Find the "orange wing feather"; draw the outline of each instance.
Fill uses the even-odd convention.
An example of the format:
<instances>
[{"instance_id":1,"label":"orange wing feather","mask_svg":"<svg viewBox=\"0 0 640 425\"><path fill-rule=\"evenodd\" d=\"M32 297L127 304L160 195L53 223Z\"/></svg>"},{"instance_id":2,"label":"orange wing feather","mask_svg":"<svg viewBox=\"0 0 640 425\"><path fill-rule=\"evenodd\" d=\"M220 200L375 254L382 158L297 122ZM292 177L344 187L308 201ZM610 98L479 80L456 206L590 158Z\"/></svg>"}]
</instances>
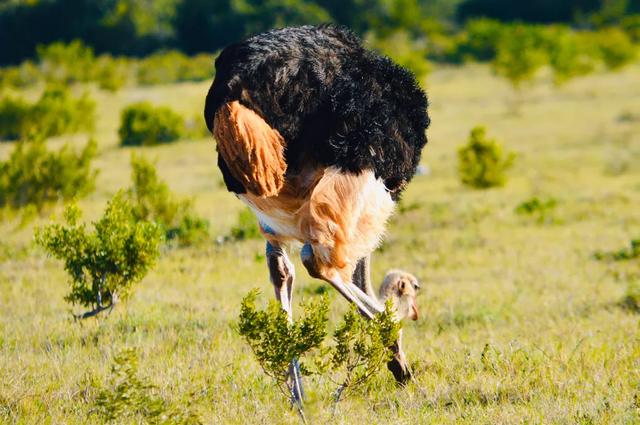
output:
<instances>
[{"instance_id":1,"label":"orange wing feather","mask_svg":"<svg viewBox=\"0 0 640 425\"><path fill-rule=\"evenodd\" d=\"M284 158L284 151L285 141L278 131L269 126L257 113L236 101L224 104L216 113L214 119L214 135L217 142L218 152L222 156L234 178L241 182L248 192L261 197L267 197L276 196L283 187L287 165Z\"/></svg>"}]
</instances>

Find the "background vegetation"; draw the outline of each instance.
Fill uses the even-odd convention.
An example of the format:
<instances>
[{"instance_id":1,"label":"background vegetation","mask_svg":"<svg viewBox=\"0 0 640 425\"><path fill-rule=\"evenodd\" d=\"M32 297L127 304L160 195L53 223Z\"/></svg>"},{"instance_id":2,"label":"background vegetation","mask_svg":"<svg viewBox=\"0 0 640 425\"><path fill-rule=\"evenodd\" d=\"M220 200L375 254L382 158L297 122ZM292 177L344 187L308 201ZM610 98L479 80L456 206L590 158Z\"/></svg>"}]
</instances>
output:
<instances>
[{"instance_id":1,"label":"background vegetation","mask_svg":"<svg viewBox=\"0 0 640 425\"><path fill-rule=\"evenodd\" d=\"M637 1L609 0L510 2L498 0L307 1L101 0L9 0L0 9L0 145L0 423L247 423L300 423L261 368L237 329L242 299L253 287L261 290L254 307L261 312L272 297L264 254L264 242L249 211L225 190L217 168L215 148L201 120L205 94L212 78L214 51L248 33L284 24L331 21L350 25L372 46L413 69L430 96L432 125L419 173L408 187L381 248L374 254L373 275L378 284L390 267L405 268L421 277L420 321L404 324L404 345L417 381L399 389L385 370L333 407L336 386L345 376L306 376L306 415L310 422L375 423L640 423L640 215L640 117L639 10ZM298 272L294 295L294 317L323 293L328 297L328 331L340 328L350 308L334 290L307 276L295 252L291 255ZM130 296L111 313L75 323L71 313L100 306L90 285L102 277L99 266L108 266L114 277L106 287ZM64 262L52 257L33 239L37 229L51 229L38 239L64 259L75 254L71 243L54 243L65 230L84 238L83 274L67 274ZM148 246L149 262L137 261L139 273L123 275L123 243L128 235ZM61 225L66 207L74 202L84 213L81 223ZM156 133L163 126L176 130L170 142ZM142 144L123 144L121 136L136 134ZM103 290L103 307L109 307L109 294Z\"/></svg>"}]
</instances>

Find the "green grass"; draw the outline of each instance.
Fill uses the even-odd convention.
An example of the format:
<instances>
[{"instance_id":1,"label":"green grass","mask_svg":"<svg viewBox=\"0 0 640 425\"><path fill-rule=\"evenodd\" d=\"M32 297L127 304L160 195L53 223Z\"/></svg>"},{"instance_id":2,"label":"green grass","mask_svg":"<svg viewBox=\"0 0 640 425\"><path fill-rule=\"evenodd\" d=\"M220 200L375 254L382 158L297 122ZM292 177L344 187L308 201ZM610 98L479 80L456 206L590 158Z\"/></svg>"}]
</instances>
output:
<instances>
[{"instance_id":1,"label":"green grass","mask_svg":"<svg viewBox=\"0 0 640 425\"><path fill-rule=\"evenodd\" d=\"M333 419L330 398L333 384L321 378L305 379L308 396L306 413L311 422L398 424L435 423L640 423L640 315L623 304L629 288L639 278L640 263L597 261L594 252L614 251L640 236L640 121L620 118L637 109L640 95L640 64L614 74L597 74L570 82L558 90L545 75L523 90L514 113L515 94L506 82L491 75L486 66L435 69L428 79L432 121L423 161L431 173L415 177L404 195L404 210L390 221L387 238L373 260L374 280L379 283L388 267L401 267L418 275L424 284L418 300L422 319L405 325L405 351L416 372L416 382L403 389L396 388L390 374L382 370L368 390L341 402ZM61 205L21 227L21 216L4 215L0 230L0 423L101 423L94 409L99 387L108 384L113 356L125 347L135 347L140 355L139 374L171 405L189 406L207 423L299 423L299 419L263 372L234 328L242 297L252 288L262 288L262 305L273 296L259 239L166 251L129 300L104 319L74 323L63 297L68 287L61 263L48 258L32 244L33 227L49 222L48 213L61 220ZM195 198L196 212L211 221L212 237L228 235L244 205L223 189L212 140L188 140L151 148L117 148L120 109L140 99L170 106L188 118L201 112L208 82L126 89L116 94L93 90L97 105L96 138L99 144L97 192L78 203L89 219L96 219L113 193L130 185L129 157L135 151L158 160L158 174L179 194ZM505 188L475 191L462 186L456 174L456 151L476 124L481 124L517 156ZM533 197L557 199L552 223L540 223L513 213L518 204ZM324 285L309 278L294 253L297 276L294 303L316 295ZM332 323L348 310L346 302L329 289ZM81 146L87 138L81 135L50 140L52 147L69 140ZM0 158L7 158L13 144L1 143Z\"/></svg>"}]
</instances>

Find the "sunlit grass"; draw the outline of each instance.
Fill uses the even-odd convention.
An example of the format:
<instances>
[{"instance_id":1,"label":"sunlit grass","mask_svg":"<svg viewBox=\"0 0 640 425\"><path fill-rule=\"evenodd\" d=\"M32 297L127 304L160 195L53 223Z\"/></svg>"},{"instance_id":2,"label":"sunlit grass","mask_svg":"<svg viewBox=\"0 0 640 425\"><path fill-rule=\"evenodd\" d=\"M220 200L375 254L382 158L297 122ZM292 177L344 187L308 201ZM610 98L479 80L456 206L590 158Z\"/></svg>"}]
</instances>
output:
<instances>
[{"instance_id":1,"label":"sunlit grass","mask_svg":"<svg viewBox=\"0 0 640 425\"><path fill-rule=\"evenodd\" d=\"M624 262L596 261L594 252L618 250L640 236L640 121L623 119L637 109L640 96L640 68L637 64L616 74L597 74L571 82L557 90L545 76L524 88L520 106L513 112L514 93L507 83L491 75L487 67L472 65L461 68L439 68L430 75L427 87L431 101L432 126L422 163L430 172L416 177L403 197L405 208L390 221L388 236L373 260L374 279L378 284L388 267L401 267L418 275L424 284L418 301L422 319L405 325L405 350L416 371L416 383L397 389L390 374L383 370L368 390L341 402L334 419L339 423L443 423L634 423L640 421L640 315L624 303L636 290L640 266L637 259ZM78 203L89 219L96 219L116 190L130 186L130 157L133 151L157 160L158 175L178 194L195 198L196 211L211 221L212 242L201 247L164 251L158 265L136 289L131 300L103 319L74 323L63 297L68 288L62 267L32 245L33 227L48 222L48 213L62 218L60 205L20 228L21 216L6 216L0 227L0 423L100 423L94 414L96 387L107 382L113 355L124 347L135 347L140 354L139 373L155 385L169 403L190 404L206 423L299 423L299 419L260 368L232 325L238 316L241 298L252 288L262 288L261 304L273 297L260 239L216 245L214 238L229 234L244 206L224 190L216 164L215 146L211 140L187 140L152 148L117 148L120 110L129 103L144 100L170 106L188 118L202 112L207 82L128 89L112 94L91 89L97 104L98 175L96 192ZM470 129L479 123L517 155L505 188L476 191L461 186L456 173L456 149L466 141ZM308 393L307 416L313 424L331 421L331 383L317 377L305 381ZM543 222L513 212L519 204L534 197L557 200L552 220ZM293 302L314 296L324 285L309 278L294 253L298 279ZM329 288L333 324L348 305ZM87 138L80 135L49 140L53 147L69 140L82 146ZM0 158L7 158L13 144L0 142Z\"/></svg>"}]
</instances>

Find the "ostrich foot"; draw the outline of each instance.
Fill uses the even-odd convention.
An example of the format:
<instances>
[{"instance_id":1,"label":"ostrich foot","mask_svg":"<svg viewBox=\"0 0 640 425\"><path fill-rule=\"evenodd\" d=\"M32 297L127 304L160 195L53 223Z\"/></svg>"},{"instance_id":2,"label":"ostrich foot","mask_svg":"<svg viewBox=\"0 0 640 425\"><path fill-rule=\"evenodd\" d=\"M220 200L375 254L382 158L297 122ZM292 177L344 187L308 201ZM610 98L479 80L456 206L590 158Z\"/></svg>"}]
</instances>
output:
<instances>
[{"instance_id":1,"label":"ostrich foot","mask_svg":"<svg viewBox=\"0 0 640 425\"><path fill-rule=\"evenodd\" d=\"M289 366L289 380L290 378L289 386L291 393L291 398L290 400L292 405L296 405L301 410L303 406L303 400L305 397L303 386L302 384L299 363L297 359L293 359Z\"/></svg>"}]
</instances>

